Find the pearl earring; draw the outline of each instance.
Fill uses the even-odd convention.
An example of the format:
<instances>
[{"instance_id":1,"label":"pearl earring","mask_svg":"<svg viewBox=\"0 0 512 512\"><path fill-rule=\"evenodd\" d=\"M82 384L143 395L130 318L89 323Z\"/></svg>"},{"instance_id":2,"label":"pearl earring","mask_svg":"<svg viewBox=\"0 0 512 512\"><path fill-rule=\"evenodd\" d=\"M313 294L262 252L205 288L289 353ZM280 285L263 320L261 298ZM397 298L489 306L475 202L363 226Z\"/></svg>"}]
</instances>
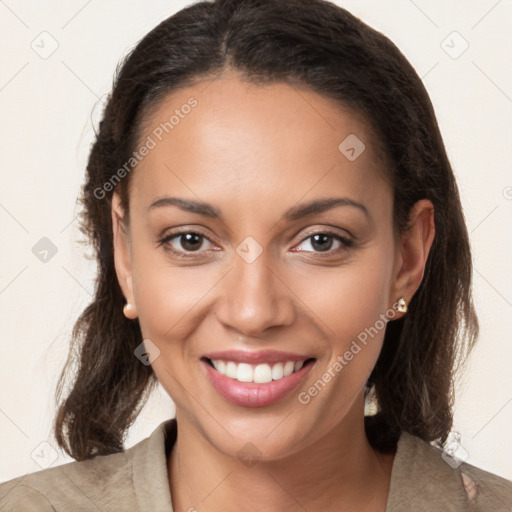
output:
<instances>
[{"instance_id":1,"label":"pearl earring","mask_svg":"<svg viewBox=\"0 0 512 512\"><path fill-rule=\"evenodd\" d=\"M123 308L123 312L126 317L130 319L132 319L136 318L135 306L129 302L127 302L124 306Z\"/></svg>"},{"instance_id":2,"label":"pearl earring","mask_svg":"<svg viewBox=\"0 0 512 512\"><path fill-rule=\"evenodd\" d=\"M398 304L397 307L398 311L402 313L406 313L408 309L407 306L407 304L404 298L402 297L398 300Z\"/></svg>"}]
</instances>

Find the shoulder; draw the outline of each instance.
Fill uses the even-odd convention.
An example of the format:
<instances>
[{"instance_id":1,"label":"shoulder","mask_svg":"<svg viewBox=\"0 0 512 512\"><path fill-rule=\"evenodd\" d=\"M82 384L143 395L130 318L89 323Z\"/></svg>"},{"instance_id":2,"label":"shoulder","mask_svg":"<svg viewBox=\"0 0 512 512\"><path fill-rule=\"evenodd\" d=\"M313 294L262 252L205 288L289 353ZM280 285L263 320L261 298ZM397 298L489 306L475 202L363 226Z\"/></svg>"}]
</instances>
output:
<instances>
[{"instance_id":1,"label":"shoulder","mask_svg":"<svg viewBox=\"0 0 512 512\"><path fill-rule=\"evenodd\" d=\"M132 475L131 464L131 457L133 449L124 452L103 456L97 456L91 460L76 462L72 462L15 478L0 485L0 510L28 511L32 510L43 511L61 510L61 507L75 506L77 510L84 510L79 506L88 501L95 503L101 503L105 489L118 489L124 493L130 491Z\"/></svg>"},{"instance_id":2,"label":"shoulder","mask_svg":"<svg viewBox=\"0 0 512 512\"><path fill-rule=\"evenodd\" d=\"M462 464L460 468L460 474L469 501L474 503L478 510L491 510L512 512L512 482L495 474L491 473L469 464Z\"/></svg>"},{"instance_id":3,"label":"shoulder","mask_svg":"<svg viewBox=\"0 0 512 512\"><path fill-rule=\"evenodd\" d=\"M512 512L512 482L499 476L464 462L468 453L459 445L443 451L413 435L403 432L400 438L393 468L387 509L394 512L410 510L421 511L450 511L454 512L476 510L502 512Z\"/></svg>"},{"instance_id":4,"label":"shoulder","mask_svg":"<svg viewBox=\"0 0 512 512\"><path fill-rule=\"evenodd\" d=\"M169 422L163 422L152 434L130 448L118 453L95 457L89 460L72 462L15 478L0 485L0 510L22 512L36 511L41 512L54 511L121 510L139 510L133 506L143 497L147 489L152 487L153 483L147 481L147 476L157 470L161 479L165 465L165 454L164 450L165 428L169 426Z\"/></svg>"}]
</instances>

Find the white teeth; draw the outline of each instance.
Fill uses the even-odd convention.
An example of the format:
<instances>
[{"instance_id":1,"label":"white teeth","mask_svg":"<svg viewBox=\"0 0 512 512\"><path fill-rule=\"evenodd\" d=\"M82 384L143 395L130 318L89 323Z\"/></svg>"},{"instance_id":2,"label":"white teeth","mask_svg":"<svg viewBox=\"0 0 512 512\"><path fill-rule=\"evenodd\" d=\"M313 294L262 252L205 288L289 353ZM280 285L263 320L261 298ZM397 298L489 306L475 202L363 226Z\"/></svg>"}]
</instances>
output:
<instances>
[{"instance_id":1,"label":"white teeth","mask_svg":"<svg viewBox=\"0 0 512 512\"><path fill-rule=\"evenodd\" d=\"M279 380L301 369L304 365L304 361L288 361L284 363L276 363L272 365L265 363L256 365L252 365L245 363L236 363L232 361L212 360L212 364L217 371L223 375L241 382L267 383L273 380Z\"/></svg>"},{"instance_id":2,"label":"white teeth","mask_svg":"<svg viewBox=\"0 0 512 512\"><path fill-rule=\"evenodd\" d=\"M294 362L286 362L284 366L284 375L285 377L293 373L295 364Z\"/></svg>"},{"instance_id":3,"label":"white teeth","mask_svg":"<svg viewBox=\"0 0 512 512\"><path fill-rule=\"evenodd\" d=\"M272 368L272 378L273 380L277 380L281 379L284 375L284 367L282 363L276 363Z\"/></svg>"},{"instance_id":4,"label":"white teeth","mask_svg":"<svg viewBox=\"0 0 512 512\"><path fill-rule=\"evenodd\" d=\"M254 377L253 381L256 383L266 383L272 381L272 371L270 365L266 364L258 364L254 370Z\"/></svg>"},{"instance_id":5,"label":"white teeth","mask_svg":"<svg viewBox=\"0 0 512 512\"><path fill-rule=\"evenodd\" d=\"M254 380L254 372L252 367L248 364L244 363L240 363L237 368L237 372L236 379L241 382L253 382Z\"/></svg>"},{"instance_id":6,"label":"white teeth","mask_svg":"<svg viewBox=\"0 0 512 512\"><path fill-rule=\"evenodd\" d=\"M225 371L225 375L228 377L235 379L237 378L237 366L233 361L232 363L231 361L226 363Z\"/></svg>"}]
</instances>

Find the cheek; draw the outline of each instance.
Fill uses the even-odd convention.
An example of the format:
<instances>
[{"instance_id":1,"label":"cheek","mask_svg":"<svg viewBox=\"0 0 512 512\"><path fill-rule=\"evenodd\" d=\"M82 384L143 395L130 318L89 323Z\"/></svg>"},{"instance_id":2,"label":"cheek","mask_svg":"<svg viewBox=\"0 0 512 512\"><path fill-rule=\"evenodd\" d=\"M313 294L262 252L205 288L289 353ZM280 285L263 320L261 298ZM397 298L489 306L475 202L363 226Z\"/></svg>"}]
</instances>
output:
<instances>
[{"instance_id":1,"label":"cheek","mask_svg":"<svg viewBox=\"0 0 512 512\"><path fill-rule=\"evenodd\" d=\"M361 389L374 366L379 356L386 327L385 315L391 305L388 302L392 271L391 258L392 252L376 248L372 251L368 251L349 265L340 268L328 275L317 270L317 278L312 278L310 283L315 283L314 293L303 285L300 291L310 309L319 317L323 331L326 335L325 358L322 362L323 372L330 372L325 377L331 392L348 400ZM341 398L335 401L341 406L343 401Z\"/></svg>"},{"instance_id":2,"label":"cheek","mask_svg":"<svg viewBox=\"0 0 512 512\"><path fill-rule=\"evenodd\" d=\"M318 373L302 390L298 397L299 402L311 407L310 414L323 418L329 428L338 423L359 395L377 360L381 349L387 323L384 319L389 306L387 302L391 272L385 256L376 254L374 258L365 258L324 280L323 292L310 296L312 310L319 313L326 334L325 357L319 361Z\"/></svg>"},{"instance_id":3,"label":"cheek","mask_svg":"<svg viewBox=\"0 0 512 512\"><path fill-rule=\"evenodd\" d=\"M157 339L185 339L189 336L197 325L195 309L199 308L201 299L214 284L215 279L210 286L208 277L203 273L179 270L168 268L161 273L156 267L144 273L145 276L143 282L139 283L135 296L142 331L145 336Z\"/></svg>"},{"instance_id":4,"label":"cheek","mask_svg":"<svg viewBox=\"0 0 512 512\"><path fill-rule=\"evenodd\" d=\"M161 248L134 247L133 260L133 279L134 293L140 325L144 337L160 340L167 339L185 339L197 325L195 317L208 291L212 289L218 280L206 267L176 267L166 259L165 251Z\"/></svg>"},{"instance_id":5,"label":"cheek","mask_svg":"<svg viewBox=\"0 0 512 512\"><path fill-rule=\"evenodd\" d=\"M332 344L342 348L347 339L355 337L361 332L372 326L389 307L388 301L391 279L391 260L384 251L369 251L363 256L354 258L350 263L328 271L318 267L310 271L307 279L297 280L293 289L296 294L315 315L319 320L321 327L330 339Z\"/></svg>"}]
</instances>

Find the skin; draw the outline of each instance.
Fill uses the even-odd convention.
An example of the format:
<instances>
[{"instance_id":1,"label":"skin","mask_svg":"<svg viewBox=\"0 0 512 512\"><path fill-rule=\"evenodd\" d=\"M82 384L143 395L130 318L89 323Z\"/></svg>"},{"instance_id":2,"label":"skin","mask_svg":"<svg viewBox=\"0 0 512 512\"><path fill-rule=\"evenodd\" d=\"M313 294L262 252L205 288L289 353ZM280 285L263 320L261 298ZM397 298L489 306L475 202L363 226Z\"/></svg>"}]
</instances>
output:
<instances>
[{"instance_id":1,"label":"skin","mask_svg":"<svg viewBox=\"0 0 512 512\"><path fill-rule=\"evenodd\" d=\"M418 201L410 213L411 229L401 236L394 236L392 218L393 195L369 127L362 118L311 90L280 84L254 86L244 81L232 71L214 80L199 82L168 96L148 118L141 141L193 95L199 104L144 158L130 178L130 224L125 226L118 196L114 194L112 208L116 270L125 298L135 306L132 317L138 316L144 338L152 340L161 353L151 364L159 380L175 403L179 434L167 464L174 510L223 511L227 502L232 510L308 511L385 511L394 454L383 455L371 449L364 431L364 385L379 356L384 328L305 406L298 401L298 393L311 387L349 347L358 334L371 326L403 296L408 303L421 282L434 235L433 206L428 200ZM294 352L317 358L304 383L279 402L265 407L240 407L221 397L206 378L199 361L206 352L228 349L252 350L271 349ZM284 220L283 213L297 204L324 197L347 197L366 206L368 217L357 208L347 205L292 221ZM169 206L147 210L152 201L164 195L206 201L222 211L224 222ZM166 244L193 257L183 260L166 252L158 240L178 227L186 233L200 230L205 237L196 242L196 252L179 236ZM310 237L328 229L354 242L347 248L334 238L327 258ZM352 132L367 146L357 160L349 161L337 147ZM248 264L235 250L247 236L254 238L262 249L260 257ZM250 441L262 456L256 464L248 467L236 454Z\"/></svg>"}]
</instances>

